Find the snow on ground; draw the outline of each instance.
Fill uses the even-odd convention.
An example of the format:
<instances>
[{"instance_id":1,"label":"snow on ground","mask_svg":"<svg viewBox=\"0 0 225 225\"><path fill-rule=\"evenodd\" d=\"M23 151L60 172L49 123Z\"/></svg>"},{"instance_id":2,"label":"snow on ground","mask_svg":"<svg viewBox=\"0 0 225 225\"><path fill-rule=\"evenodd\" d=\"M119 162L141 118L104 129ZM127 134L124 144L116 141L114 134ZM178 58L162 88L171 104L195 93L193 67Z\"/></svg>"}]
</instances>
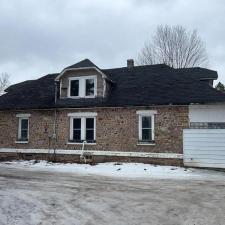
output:
<instances>
[{"instance_id":1,"label":"snow on ground","mask_svg":"<svg viewBox=\"0 0 225 225\"><path fill-rule=\"evenodd\" d=\"M188 169L176 167L169 167L130 163L124 163L120 165L113 163L109 163L99 164L95 166L76 164L54 164L43 161L36 163L33 161L15 161L11 162L0 163L0 225L59 225L63 224L70 225L106 225L148 225L172 225L176 224L183 225L206 225L220 225L224 224L225 218L225 203L224 199L225 193L225 172L196 169ZM99 175L108 175L103 177Z\"/></svg>"},{"instance_id":2,"label":"snow on ground","mask_svg":"<svg viewBox=\"0 0 225 225\"><path fill-rule=\"evenodd\" d=\"M187 168L171 166L163 166L147 164L137 163L101 163L96 165L69 163L65 164L61 163L53 163L45 161L37 161L32 160L28 161L17 161L1 162L0 166L8 166L8 167L25 169L34 170L45 170L55 172L66 172L79 174L86 175L92 175L111 176L116 177L139 178L146 178L169 179L225 179L225 173L216 171L199 169Z\"/></svg>"}]
</instances>

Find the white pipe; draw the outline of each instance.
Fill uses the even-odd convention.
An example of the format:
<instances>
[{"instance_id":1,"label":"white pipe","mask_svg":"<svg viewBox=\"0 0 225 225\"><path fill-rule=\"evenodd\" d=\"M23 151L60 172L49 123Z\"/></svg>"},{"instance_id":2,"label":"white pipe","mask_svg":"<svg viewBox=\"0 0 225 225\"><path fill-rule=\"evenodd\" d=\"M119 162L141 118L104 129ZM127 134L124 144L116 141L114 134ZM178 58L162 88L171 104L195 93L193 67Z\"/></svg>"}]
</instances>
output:
<instances>
[{"instance_id":1,"label":"white pipe","mask_svg":"<svg viewBox=\"0 0 225 225\"><path fill-rule=\"evenodd\" d=\"M85 141L83 141L82 145L81 156L80 154L80 159L84 159L84 160L86 164L86 158L84 156L84 151L85 143L88 143Z\"/></svg>"}]
</instances>

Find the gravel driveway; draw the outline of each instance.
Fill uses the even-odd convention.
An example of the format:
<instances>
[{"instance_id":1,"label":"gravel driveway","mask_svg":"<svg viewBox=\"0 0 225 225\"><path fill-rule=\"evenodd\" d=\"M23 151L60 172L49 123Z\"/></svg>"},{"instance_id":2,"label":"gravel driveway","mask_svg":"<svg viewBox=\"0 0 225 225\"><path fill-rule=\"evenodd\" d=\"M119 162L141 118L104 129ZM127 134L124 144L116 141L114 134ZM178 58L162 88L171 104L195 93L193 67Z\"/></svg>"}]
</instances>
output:
<instances>
[{"instance_id":1,"label":"gravel driveway","mask_svg":"<svg viewBox=\"0 0 225 225\"><path fill-rule=\"evenodd\" d=\"M138 179L114 178L92 175L79 175L71 173L66 173L42 171L34 171L27 169L17 169L0 166L0 225L46 225L44 224L80 225L84 224L89 225L112 225L140 225L145 224L164 225L204 225L208 224L217 225L225 225L225 180L203 180L199 181L195 180Z\"/></svg>"}]
</instances>

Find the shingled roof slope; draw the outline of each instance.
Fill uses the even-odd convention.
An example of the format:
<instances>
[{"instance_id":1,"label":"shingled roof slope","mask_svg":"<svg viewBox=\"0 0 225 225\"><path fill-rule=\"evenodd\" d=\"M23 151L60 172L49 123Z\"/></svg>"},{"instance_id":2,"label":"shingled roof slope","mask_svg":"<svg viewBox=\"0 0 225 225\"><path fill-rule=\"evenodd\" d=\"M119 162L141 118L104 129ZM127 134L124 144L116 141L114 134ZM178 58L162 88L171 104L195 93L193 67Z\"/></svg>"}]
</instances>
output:
<instances>
[{"instance_id":1,"label":"shingled roof slope","mask_svg":"<svg viewBox=\"0 0 225 225\"><path fill-rule=\"evenodd\" d=\"M20 83L13 85L7 89L7 93L2 96L0 96L0 110L3 109L37 109L50 108L54 107L55 101L54 102L55 90L55 85L54 81L57 74L49 74L36 80L29 81Z\"/></svg>"},{"instance_id":2,"label":"shingled roof slope","mask_svg":"<svg viewBox=\"0 0 225 225\"><path fill-rule=\"evenodd\" d=\"M77 63L72 65L65 68L64 71L65 69L76 68L83 68L90 67L94 67L98 68L95 64L88 59L85 59Z\"/></svg>"},{"instance_id":3,"label":"shingled roof slope","mask_svg":"<svg viewBox=\"0 0 225 225\"><path fill-rule=\"evenodd\" d=\"M157 64L159 65L143 66L138 66L131 68L126 67L111 69L102 69L101 71L107 75L114 82L108 98L82 99L58 99L55 104L55 79L58 74L50 74L36 80L23 82L12 86L7 89L7 93L0 97L0 110L11 109L38 109L57 108L102 107L144 106L157 105L187 105L193 103L210 103L225 102L225 94L211 87L207 79L216 79L217 75L216 71L209 70L201 68L179 69L174 69L163 64ZM88 61L84 60L79 66L88 64L90 65Z\"/></svg>"}]
</instances>

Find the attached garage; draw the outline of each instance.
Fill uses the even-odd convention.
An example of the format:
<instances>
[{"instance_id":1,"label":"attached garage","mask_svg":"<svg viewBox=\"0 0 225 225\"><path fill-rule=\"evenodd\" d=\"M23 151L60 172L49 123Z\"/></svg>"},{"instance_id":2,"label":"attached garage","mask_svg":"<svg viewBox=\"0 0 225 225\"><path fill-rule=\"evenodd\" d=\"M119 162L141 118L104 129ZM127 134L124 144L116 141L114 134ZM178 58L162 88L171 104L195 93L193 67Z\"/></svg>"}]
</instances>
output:
<instances>
[{"instance_id":1,"label":"attached garage","mask_svg":"<svg viewBox=\"0 0 225 225\"><path fill-rule=\"evenodd\" d=\"M225 168L225 105L193 105L189 107L189 115L190 129L185 129L183 132L183 150L184 164L185 166L202 167Z\"/></svg>"},{"instance_id":2,"label":"attached garage","mask_svg":"<svg viewBox=\"0 0 225 225\"><path fill-rule=\"evenodd\" d=\"M225 168L225 129L187 129L183 131L184 142L183 140L184 162L184 166L203 167Z\"/></svg>"}]
</instances>

